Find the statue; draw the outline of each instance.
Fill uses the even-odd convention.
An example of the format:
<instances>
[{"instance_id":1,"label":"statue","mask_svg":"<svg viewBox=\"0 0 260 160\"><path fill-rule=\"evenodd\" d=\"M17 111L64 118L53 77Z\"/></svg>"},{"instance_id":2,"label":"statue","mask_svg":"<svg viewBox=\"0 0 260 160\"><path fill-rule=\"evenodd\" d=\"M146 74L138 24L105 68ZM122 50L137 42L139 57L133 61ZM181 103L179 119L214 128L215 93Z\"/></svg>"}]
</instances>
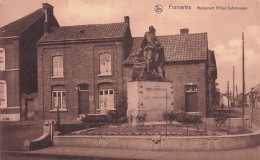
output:
<instances>
[{"instance_id":1,"label":"statue","mask_svg":"<svg viewBox=\"0 0 260 160\"><path fill-rule=\"evenodd\" d=\"M146 32L143 39L142 43L135 56L134 70L137 68L142 68L142 71L139 78L133 70L133 74L135 78L134 79L132 75L133 80L161 80L165 79L165 68L164 70L165 59L164 50L162 44L157 40L155 32L156 32L153 26L149 26L149 32Z\"/></svg>"},{"instance_id":2,"label":"statue","mask_svg":"<svg viewBox=\"0 0 260 160\"><path fill-rule=\"evenodd\" d=\"M151 66L153 62L154 63L155 60L157 55L157 50L156 43L157 39L156 36L156 31L154 27L152 26L149 27L149 32L146 32L144 36L144 38L142 42L141 47L144 51L144 55L146 58L146 73L148 73L152 70Z\"/></svg>"}]
</instances>

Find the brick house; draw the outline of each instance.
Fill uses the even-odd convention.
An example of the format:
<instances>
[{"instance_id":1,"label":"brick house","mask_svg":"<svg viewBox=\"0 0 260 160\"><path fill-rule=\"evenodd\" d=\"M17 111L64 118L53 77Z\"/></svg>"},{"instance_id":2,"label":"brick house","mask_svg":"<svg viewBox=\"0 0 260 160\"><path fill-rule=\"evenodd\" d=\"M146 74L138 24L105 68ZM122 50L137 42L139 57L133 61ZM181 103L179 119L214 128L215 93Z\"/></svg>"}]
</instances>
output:
<instances>
[{"instance_id":1,"label":"brick house","mask_svg":"<svg viewBox=\"0 0 260 160\"><path fill-rule=\"evenodd\" d=\"M34 115L34 110L37 109L37 47L36 42L41 38L44 33L44 28L48 29L59 26L57 21L53 14L53 6L46 3L44 3L42 8L39 9L30 14L0 28L0 34L0 105L0 121L7 120L14 121L18 121L21 119L27 119Z\"/></svg>"},{"instance_id":2,"label":"brick house","mask_svg":"<svg viewBox=\"0 0 260 160\"><path fill-rule=\"evenodd\" d=\"M200 112L206 117L210 111L215 103L215 81L217 77L217 71L215 58L214 51L208 50L208 44L207 33L188 34L189 29L181 29L179 35L157 36L157 39L163 44L164 48L166 63L165 65L166 79L173 82L174 98L174 103L175 108L178 108L178 111L193 112ZM124 67L124 81L131 81L131 72L134 58L132 54L125 60ZM136 53L141 44L143 37L133 37L133 44L132 53L135 53Z\"/></svg>"},{"instance_id":3,"label":"brick house","mask_svg":"<svg viewBox=\"0 0 260 160\"><path fill-rule=\"evenodd\" d=\"M91 114L104 113L108 110L114 110L118 95L123 91L123 62L127 55L132 38L129 26L129 17L125 17L125 21L121 23L86 25L57 27L51 32L43 36L38 42L38 93L39 107L43 119L53 119L57 117L57 110L59 109L61 119L74 120L86 113Z\"/></svg>"},{"instance_id":4,"label":"brick house","mask_svg":"<svg viewBox=\"0 0 260 160\"><path fill-rule=\"evenodd\" d=\"M91 114L102 114L109 110L114 110L121 94L126 91L126 86L127 82L131 81L132 65L132 52L136 52L142 42L142 37L132 37L129 25L129 18L127 15L124 22L119 23L86 25L57 27L53 31L46 34L38 41L38 92L39 108L43 119L55 119L57 116L57 109L59 109L61 119L74 120L86 113ZM164 45L166 57L166 79L173 82L175 104L181 110L192 112L202 112L205 117L214 103L214 91L215 81L217 74L214 52L208 49L207 33L188 34L188 29L182 29L180 35L158 36L159 41Z\"/></svg>"}]
</instances>

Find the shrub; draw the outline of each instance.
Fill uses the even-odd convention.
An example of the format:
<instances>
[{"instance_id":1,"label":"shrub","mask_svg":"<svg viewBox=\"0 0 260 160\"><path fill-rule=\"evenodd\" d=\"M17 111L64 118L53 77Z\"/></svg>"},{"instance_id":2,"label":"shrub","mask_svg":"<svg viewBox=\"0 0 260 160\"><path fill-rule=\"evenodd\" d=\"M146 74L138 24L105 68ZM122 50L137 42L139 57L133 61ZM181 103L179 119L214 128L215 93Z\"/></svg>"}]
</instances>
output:
<instances>
[{"instance_id":1,"label":"shrub","mask_svg":"<svg viewBox=\"0 0 260 160\"><path fill-rule=\"evenodd\" d=\"M176 119L176 115L173 111L169 113L167 112L168 113L164 112L164 114L162 115L165 121L169 121L171 123Z\"/></svg>"},{"instance_id":2,"label":"shrub","mask_svg":"<svg viewBox=\"0 0 260 160\"><path fill-rule=\"evenodd\" d=\"M198 114L191 114L183 112L179 113L177 113L176 116L176 121L180 123L188 124L192 123L193 124L202 123L202 116Z\"/></svg>"},{"instance_id":3,"label":"shrub","mask_svg":"<svg viewBox=\"0 0 260 160\"><path fill-rule=\"evenodd\" d=\"M127 95L126 91L123 91L119 92L116 96L116 98L117 100L115 106L118 118L125 117L126 117L127 107Z\"/></svg>"}]
</instances>

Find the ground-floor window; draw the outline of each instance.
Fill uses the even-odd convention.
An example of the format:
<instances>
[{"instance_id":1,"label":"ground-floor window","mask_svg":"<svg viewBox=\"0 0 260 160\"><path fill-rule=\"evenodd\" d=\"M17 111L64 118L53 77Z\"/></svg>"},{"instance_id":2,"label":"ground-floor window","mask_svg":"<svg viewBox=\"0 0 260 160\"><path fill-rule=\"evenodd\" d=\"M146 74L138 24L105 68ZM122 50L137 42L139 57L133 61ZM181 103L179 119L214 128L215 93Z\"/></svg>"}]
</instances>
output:
<instances>
[{"instance_id":1,"label":"ground-floor window","mask_svg":"<svg viewBox=\"0 0 260 160\"><path fill-rule=\"evenodd\" d=\"M103 108L105 111L110 110L115 110L114 103L114 90L112 89L102 89L104 90L99 90L99 107L102 111Z\"/></svg>"},{"instance_id":2,"label":"ground-floor window","mask_svg":"<svg viewBox=\"0 0 260 160\"><path fill-rule=\"evenodd\" d=\"M7 107L7 92L6 85L6 81L4 81L0 80L0 107Z\"/></svg>"},{"instance_id":3,"label":"ground-floor window","mask_svg":"<svg viewBox=\"0 0 260 160\"><path fill-rule=\"evenodd\" d=\"M66 109L66 94L65 87L63 86L55 86L54 88L53 86L52 93L52 109L55 110L58 108L62 110L62 109Z\"/></svg>"}]
</instances>

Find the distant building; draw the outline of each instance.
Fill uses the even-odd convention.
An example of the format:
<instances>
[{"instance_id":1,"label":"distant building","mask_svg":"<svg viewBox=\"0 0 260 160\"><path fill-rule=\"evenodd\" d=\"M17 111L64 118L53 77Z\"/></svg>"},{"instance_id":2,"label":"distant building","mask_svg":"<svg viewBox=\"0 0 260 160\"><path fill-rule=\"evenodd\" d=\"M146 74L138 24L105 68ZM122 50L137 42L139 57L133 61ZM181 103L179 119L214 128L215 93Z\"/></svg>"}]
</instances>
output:
<instances>
[{"instance_id":1,"label":"distant building","mask_svg":"<svg viewBox=\"0 0 260 160\"><path fill-rule=\"evenodd\" d=\"M252 88L250 94L251 92L250 96L251 94L250 100L250 104L251 106L256 108L260 108L260 84L256 85L256 86Z\"/></svg>"},{"instance_id":2,"label":"distant building","mask_svg":"<svg viewBox=\"0 0 260 160\"><path fill-rule=\"evenodd\" d=\"M53 6L52 6L44 2L43 7L24 17L4 26L0 30L0 101L0 121L7 120L14 121L18 121L21 119L27 119L30 117L34 116L34 110L37 109L37 94L35 94L37 91L37 48L36 43L43 35L45 30L49 30L53 27L58 27L59 25L56 19L53 14Z\"/></svg>"},{"instance_id":3,"label":"distant building","mask_svg":"<svg viewBox=\"0 0 260 160\"><path fill-rule=\"evenodd\" d=\"M115 110L116 104L120 100L120 96L126 91L126 83L131 81L132 63L132 58L130 53L136 52L140 45L143 37L132 37L129 24L129 18L127 15L124 22L118 23L55 27L53 31L46 34L38 41L38 90L39 110L44 119L51 119L57 117L57 108L59 108L61 119L75 120L82 115L86 114L104 114L109 110ZM184 29L180 35L158 36L159 41L164 45L166 57L166 79L173 82L175 105L180 110L191 112L202 112L205 117L214 103L215 81L217 74L216 63L214 53L208 49L208 44L207 33L189 34L188 29Z\"/></svg>"}]
</instances>

